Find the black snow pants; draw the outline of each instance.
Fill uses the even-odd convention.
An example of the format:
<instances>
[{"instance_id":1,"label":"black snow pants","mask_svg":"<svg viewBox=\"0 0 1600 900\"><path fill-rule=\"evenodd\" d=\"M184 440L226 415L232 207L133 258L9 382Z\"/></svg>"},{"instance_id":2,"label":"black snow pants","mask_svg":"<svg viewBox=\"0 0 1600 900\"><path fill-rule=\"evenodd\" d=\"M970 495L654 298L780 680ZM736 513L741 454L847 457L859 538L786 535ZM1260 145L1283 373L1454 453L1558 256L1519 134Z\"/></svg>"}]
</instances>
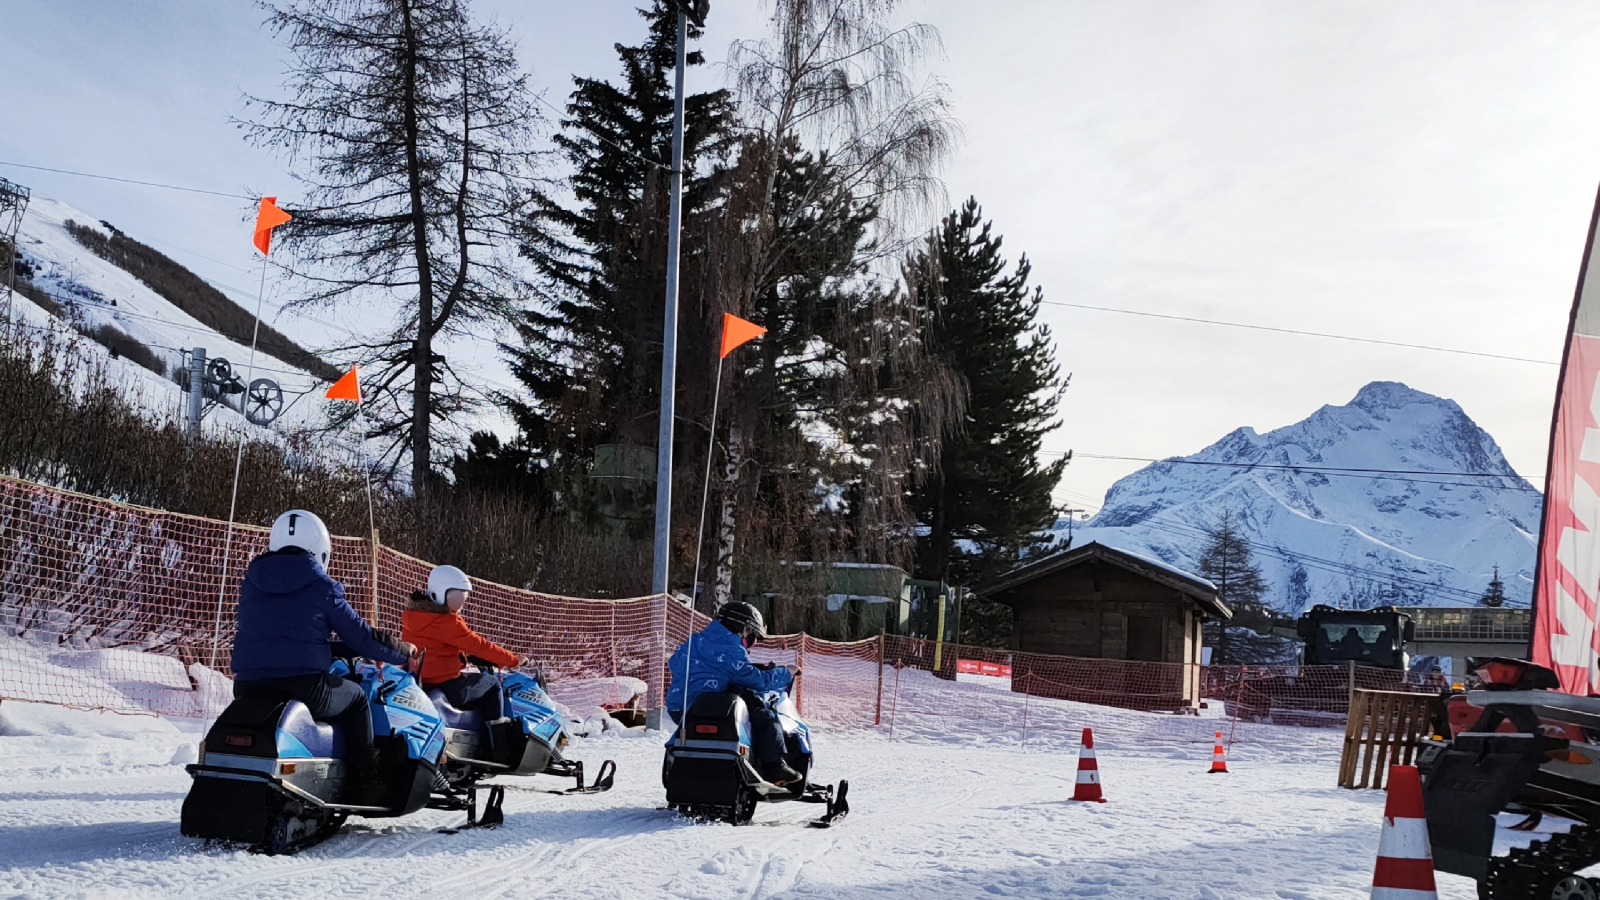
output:
<instances>
[{"instance_id":1,"label":"black snow pants","mask_svg":"<svg viewBox=\"0 0 1600 900\"><path fill-rule=\"evenodd\" d=\"M447 700L458 709L476 711L491 721L502 715L501 701L498 678L492 672L464 673L453 679L430 686L443 692Z\"/></svg>"},{"instance_id":2,"label":"black snow pants","mask_svg":"<svg viewBox=\"0 0 1600 900\"><path fill-rule=\"evenodd\" d=\"M335 722L342 727L347 758L360 765L371 758L373 742L372 725L366 693L361 684L331 673L322 675L308 675L234 682L234 694L236 698L247 692L264 688L286 691L306 706L314 719L320 721Z\"/></svg>"},{"instance_id":3,"label":"black snow pants","mask_svg":"<svg viewBox=\"0 0 1600 900\"><path fill-rule=\"evenodd\" d=\"M744 699L750 716L753 753L758 764L764 766L785 760L786 742L781 724L776 713L766 705L758 695L749 689L736 687L733 691Z\"/></svg>"}]
</instances>

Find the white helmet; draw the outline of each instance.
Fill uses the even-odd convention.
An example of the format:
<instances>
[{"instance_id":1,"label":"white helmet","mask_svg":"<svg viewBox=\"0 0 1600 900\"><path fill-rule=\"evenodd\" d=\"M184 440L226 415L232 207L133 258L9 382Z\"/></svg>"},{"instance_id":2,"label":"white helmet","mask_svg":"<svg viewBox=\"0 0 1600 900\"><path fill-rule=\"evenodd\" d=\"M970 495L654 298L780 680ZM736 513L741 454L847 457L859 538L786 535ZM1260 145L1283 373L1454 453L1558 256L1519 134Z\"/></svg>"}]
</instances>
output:
<instances>
[{"instance_id":1,"label":"white helmet","mask_svg":"<svg viewBox=\"0 0 1600 900\"><path fill-rule=\"evenodd\" d=\"M313 513L299 509L288 511L280 515L272 524L269 540L269 551L277 551L289 547L296 547L311 553L325 569L329 563L332 547L330 534L322 520Z\"/></svg>"},{"instance_id":2,"label":"white helmet","mask_svg":"<svg viewBox=\"0 0 1600 900\"><path fill-rule=\"evenodd\" d=\"M427 593L431 601L440 606L445 606L448 591L454 589L471 592L471 581L460 568L450 565L440 565L432 569L428 578Z\"/></svg>"}]
</instances>

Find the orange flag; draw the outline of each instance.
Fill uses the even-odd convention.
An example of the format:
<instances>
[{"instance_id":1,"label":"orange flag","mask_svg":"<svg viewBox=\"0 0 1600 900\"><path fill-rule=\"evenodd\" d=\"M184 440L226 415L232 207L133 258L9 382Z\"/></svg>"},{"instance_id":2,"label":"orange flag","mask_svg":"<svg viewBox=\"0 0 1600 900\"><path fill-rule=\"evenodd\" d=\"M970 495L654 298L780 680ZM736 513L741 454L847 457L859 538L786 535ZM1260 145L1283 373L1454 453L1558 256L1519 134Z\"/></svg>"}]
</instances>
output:
<instances>
[{"instance_id":1,"label":"orange flag","mask_svg":"<svg viewBox=\"0 0 1600 900\"><path fill-rule=\"evenodd\" d=\"M723 333L720 356L724 358L735 348L765 333L766 329L753 323L725 312Z\"/></svg>"},{"instance_id":2,"label":"orange flag","mask_svg":"<svg viewBox=\"0 0 1600 900\"><path fill-rule=\"evenodd\" d=\"M291 215L276 206L274 197L262 197L254 232L254 244L264 255L269 254L270 242L272 229L291 220Z\"/></svg>"},{"instance_id":3,"label":"orange flag","mask_svg":"<svg viewBox=\"0 0 1600 900\"><path fill-rule=\"evenodd\" d=\"M358 367L353 366L351 370L330 387L326 395L327 399L350 400L361 403L363 399L358 374Z\"/></svg>"}]
</instances>

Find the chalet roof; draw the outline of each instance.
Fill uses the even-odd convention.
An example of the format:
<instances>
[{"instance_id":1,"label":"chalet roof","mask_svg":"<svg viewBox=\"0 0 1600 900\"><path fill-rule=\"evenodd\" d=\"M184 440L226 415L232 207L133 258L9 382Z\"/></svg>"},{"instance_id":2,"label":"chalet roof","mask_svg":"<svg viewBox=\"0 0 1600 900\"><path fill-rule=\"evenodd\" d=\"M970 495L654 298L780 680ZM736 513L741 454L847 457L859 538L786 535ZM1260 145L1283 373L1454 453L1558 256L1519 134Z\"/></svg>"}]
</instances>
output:
<instances>
[{"instance_id":1,"label":"chalet roof","mask_svg":"<svg viewBox=\"0 0 1600 900\"><path fill-rule=\"evenodd\" d=\"M977 593L994 600L999 600L1002 594L1040 578L1092 561L1099 560L1177 590L1212 615L1224 620L1232 619L1232 612L1219 598L1215 585L1200 577L1157 560L1096 542L1089 543L1023 563L977 589Z\"/></svg>"}]
</instances>

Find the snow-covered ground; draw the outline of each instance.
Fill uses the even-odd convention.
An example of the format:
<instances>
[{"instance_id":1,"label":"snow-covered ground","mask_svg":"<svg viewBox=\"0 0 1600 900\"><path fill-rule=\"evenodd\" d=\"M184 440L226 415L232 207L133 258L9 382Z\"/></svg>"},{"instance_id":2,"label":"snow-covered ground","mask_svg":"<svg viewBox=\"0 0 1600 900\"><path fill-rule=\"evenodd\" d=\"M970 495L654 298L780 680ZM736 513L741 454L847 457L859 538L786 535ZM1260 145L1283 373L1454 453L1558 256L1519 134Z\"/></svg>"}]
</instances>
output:
<instances>
[{"instance_id":1,"label":"snow-covered ground","mask_svg":"<svg viewBox=\"0 0 1600 900\"><path fill-rule=\"evenodd\" d=\"M269 857L203 845L177 833L199 722L84 712L9 700L0 705L0 896L82 898L462 897L675 898L1063 897L1191 900L1367 897L1384 795L1335 788L1340 735L1324 730L1258 726L1233 750L1230 776L1208 776L1209 745L1137 738L1158 731L1141 720L1170 717L1036 701L1063 716L1091 708L1098 723L1099 765L1109 804L1072 803L1077 743L1065 730L1030 736L1026 746L1008 736L953 735L942 725L902 714L892 741L885 730L817 730L819 778L850 778L853 814L830 831L798 827L819 809L795 804L762 806L753 827L690 823L661 808L660 733L610 731L574 745L578 758L618 760L617 787L607 795L567 796L511 791L503 829L445 835L435 829L462 823L462 814L427 810L400 820L355 820L331 840L292 857ZM1466 900L1476 895L1469 880L1440 875L1440 897Z\"/></svg>"}]
</instances>

